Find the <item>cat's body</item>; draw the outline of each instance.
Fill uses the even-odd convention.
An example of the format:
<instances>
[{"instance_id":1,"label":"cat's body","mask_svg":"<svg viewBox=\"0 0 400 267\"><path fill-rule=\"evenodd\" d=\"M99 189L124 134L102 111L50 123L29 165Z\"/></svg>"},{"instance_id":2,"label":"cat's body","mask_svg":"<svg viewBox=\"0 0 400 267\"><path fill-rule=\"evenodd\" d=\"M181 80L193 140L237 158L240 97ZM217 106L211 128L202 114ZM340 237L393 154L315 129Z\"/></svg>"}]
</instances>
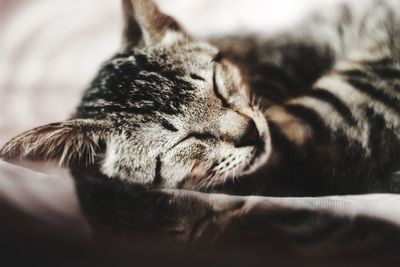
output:
<instances>
[{"instance_id":1,"label":"cat's body","mask_svg":"<svg viewBox=\"0 0 400 267\"><path fill-rule=\"evenodd\" d=\"M400 75L400 1L371 1L355 2L351 1L335 8L323 10L300 26L288 32L268 39L246 38L217 42L226 55L243 69L244 76L254 94L263 101L272 141L272 156L267 164L251 177L246 178L231 186L240 190L248 187L246 194L253 193L277 195L292 195L299 191L301 195L328 194L343 194L369 192L398 192L399 188L395 173L400 167L399 157Z\"/></svg>"},{"instance_id":2,"label":"cat's body","mask_svg":"<svg viewBox=\"0 0 400 267\"><path fill-rule=\"evenodd\" d=\"M400 169L400 32L400 1L367 1L342 5L333 11L322 13L293 31L269 39L247 38L225 39L202 42L190 39L180 29L174 20L160 13L150 1L126 0L124 4L125 18L124 46L121 52L105 63L90 87L85 93L74 118L66 122L37 128L13 139L1 150L4 158L20 157L54 159L71 166L77 181L93 182L107 180L156 187L170 187L201 190L213 190L242 194L287 195L313 195L381 192L397 192L394 172Z\"/></svg>"}]
</instances>

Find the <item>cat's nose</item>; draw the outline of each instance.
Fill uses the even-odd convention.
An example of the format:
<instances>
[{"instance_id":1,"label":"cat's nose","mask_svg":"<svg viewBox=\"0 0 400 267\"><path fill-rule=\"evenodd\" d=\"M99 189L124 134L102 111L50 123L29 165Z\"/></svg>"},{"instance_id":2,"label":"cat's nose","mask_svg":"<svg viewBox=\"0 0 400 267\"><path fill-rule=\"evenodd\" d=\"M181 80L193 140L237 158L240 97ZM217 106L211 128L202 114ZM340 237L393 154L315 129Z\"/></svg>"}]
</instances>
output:
<instances>
[{"instance_id":1,"label":"cat's nose","mask_svg":"<svg viewBox=\"0 0 400 267\"><path fill-rule=\"evenodd\" d=\"M215 136L218 136L220 140L230 143L236 147L257 146L262 145L262 141L259 132L253 119L250 117L240 112L227 109L223 109L218 115L218 124L215 125L218 127L212 127L215 131Z\"/></svg>"},{"instance_id":2,"label":"cat's nose","mask_svg":"<svg viewBox=\"0 0 400 267\"><path fill-rule=\"evenodd\" d=\"M259 144L260 142L260 137L259 132L254 121L250 118L247 122L247 126L244 129L240 137L239 135L234 142L235 147L255 146Z\"/></svg>"}]
</instances>

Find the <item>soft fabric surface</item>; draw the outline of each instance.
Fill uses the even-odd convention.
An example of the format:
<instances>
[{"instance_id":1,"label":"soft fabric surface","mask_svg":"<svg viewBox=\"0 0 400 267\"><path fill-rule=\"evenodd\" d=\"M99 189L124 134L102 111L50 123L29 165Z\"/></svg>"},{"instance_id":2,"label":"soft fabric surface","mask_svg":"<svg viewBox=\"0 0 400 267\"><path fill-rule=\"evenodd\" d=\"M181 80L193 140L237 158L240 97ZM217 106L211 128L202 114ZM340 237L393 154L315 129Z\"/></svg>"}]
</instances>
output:
<instances>
[{"instance_id":1,"label":"soft fabric surface","mask_svg":"<svg viewBox=\"0 0 400 267\"><path fill-rule=\"evenodd\" d=\"M80 213L74 193L73 184L67 175L44 175L0 161L0 207L2 218L0 225L0 249L3 261L23 265L34 262L46 266L53 266L62 258L66 266L94 266L125 265L133 261L151 266L168 263L182 265L191 264L219 266L262 266L266 263L283 266L361 266L397 266L400 256L400 217L397 212L400 207L400 196L380 194L359 196L304 198L244 197L215 194L204 194L190 191L174 190L139 191L127 194L125 188L111 187L95 198L95 209L103 212L105 216L97 216L92 228ZM102 201L104 195L118 195L114 203ZM17 252L24 257L11 257Z\"/></svg>"},{"instance_id":2,"label":"soft fabric surface","mask_svg":"<svg viewBox=\"0 0 400 267\"><path fill-rule=\"evenodd\" d=\"M40 173L0 161L0 252L3 262L7 259L22 264L32 261L51 266L58 265L60 257L68 261L64 265L107 266L141 260L152 263L181 263L177 259L201 263L213 262L221 266L250 266L262 263L315 266L335 264L354 266L395 265L400 253L400 196L384 194L374 195L310 198L241 197L205 194L176 190L140 192L132 197L132 206L116 209L114 221L125 229L116 232L110 227L108 234L93 228L81 214L74 192L73 183L67 172L45 165L40 166ZM110 56L119 46L121 22L119 0L1 0L0 6L0 146L13 136L23 131L42 124L63 120L73 111L81 93L103 60ZM162 8L178 18L191 31L201 35L243 31L253 31L264 34L289 26L299 20L315 5L332 1L290 0L270 1L256 0L164 0L160 2ZM184 250L186 258L174 250Z\"/></svg>"}]
</instances>

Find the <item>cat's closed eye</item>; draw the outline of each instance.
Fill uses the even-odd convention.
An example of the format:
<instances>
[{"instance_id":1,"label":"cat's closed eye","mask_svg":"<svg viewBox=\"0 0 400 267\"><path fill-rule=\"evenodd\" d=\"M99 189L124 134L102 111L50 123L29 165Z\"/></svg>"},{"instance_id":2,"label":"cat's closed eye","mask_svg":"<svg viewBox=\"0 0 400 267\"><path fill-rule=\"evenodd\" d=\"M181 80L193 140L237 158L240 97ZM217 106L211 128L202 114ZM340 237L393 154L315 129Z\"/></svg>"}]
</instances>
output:
<instances>
[{"instance_id":1,"label":"cat's closed eye","mask_svg":"<svg viewBox=\"0 0 400 267\"><path fill-rule=\"evenodd\" d=\"M206 80L202 77L194 73L191 73L190 75L190 79L191 78L195 80L204 81Z\"/></svg>"},{"instance_id":2,"label":"cat's closed eye","mask_svg":"<svg viewBox=\"0 0 400 267\"><path fill-rule=\"evenodd\" d=\"M218 138L214 135L211 133L206 133L208 132L203 133L197 132L192 132L188 134L178 143L180 143L189 139L196 139L202 141L214 142L218 140Z\"/></svg>"}]
</instances>

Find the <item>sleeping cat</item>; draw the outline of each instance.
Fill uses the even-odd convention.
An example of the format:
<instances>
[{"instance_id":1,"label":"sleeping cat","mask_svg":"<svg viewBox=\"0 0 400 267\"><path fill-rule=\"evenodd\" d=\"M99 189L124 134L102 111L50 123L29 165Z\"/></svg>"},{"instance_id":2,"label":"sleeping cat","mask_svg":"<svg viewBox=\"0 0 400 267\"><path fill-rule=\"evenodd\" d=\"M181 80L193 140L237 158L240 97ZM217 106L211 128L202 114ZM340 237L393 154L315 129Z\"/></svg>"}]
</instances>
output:
<instances>
[{"instance_id":1,"label":"sleeping cat","mask_svg":"<svg viewBox=\"0 0 400 267\"><path fill-rule=\"evenodd\" d=\"M78 182L96 183L102 181L141 185L146 187L179 188L240 194L285 195L314 195L380 192L397 192L396 172L400 167L400 24L400 2L371 0L349 2L330 10L320 12L295 29L267 39L252 37L225 38L206 41L199 41L189 36L174 19L161 13L153 2L144 0L123 0L125 24L122 49L103 65L90 86L85 92L74 116L67 121L39 127L13 138L1 149L1 157L6 159L23 158L35 160L53 160L70 167Z\"/></svg>"}]
</instances>

